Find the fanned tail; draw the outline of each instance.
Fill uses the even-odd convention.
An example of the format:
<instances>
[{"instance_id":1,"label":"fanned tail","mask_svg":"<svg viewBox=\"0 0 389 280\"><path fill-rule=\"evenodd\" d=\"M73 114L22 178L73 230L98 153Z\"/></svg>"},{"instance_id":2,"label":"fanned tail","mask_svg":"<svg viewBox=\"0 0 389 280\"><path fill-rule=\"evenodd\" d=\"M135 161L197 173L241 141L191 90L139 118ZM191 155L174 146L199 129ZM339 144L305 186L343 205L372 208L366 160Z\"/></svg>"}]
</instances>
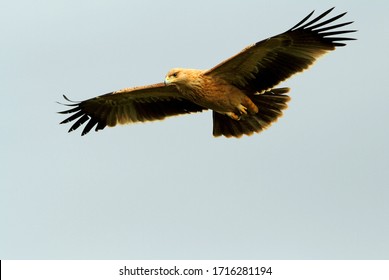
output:
<instances>
[{"instance_id":1,"label":"fanned tail","mask_svg":"<svg viewBox=\"0 0 389 280\"><path fill-rule=\"evenodd\" d=\"M276 89L273 89L261 94L250 96L252 100L260 110L254 115L247 115L238 121L234 120L227 116L213 111L213 135L217 137L222 135L226 137L234 137L238 138L244 135L251 135L254 133L258 133L270 126L274 122L283 114L283 110L287 108L287 103L291 98L285 94L289 92L289 88L280 88Z\"/></svg>"}]
</instances>

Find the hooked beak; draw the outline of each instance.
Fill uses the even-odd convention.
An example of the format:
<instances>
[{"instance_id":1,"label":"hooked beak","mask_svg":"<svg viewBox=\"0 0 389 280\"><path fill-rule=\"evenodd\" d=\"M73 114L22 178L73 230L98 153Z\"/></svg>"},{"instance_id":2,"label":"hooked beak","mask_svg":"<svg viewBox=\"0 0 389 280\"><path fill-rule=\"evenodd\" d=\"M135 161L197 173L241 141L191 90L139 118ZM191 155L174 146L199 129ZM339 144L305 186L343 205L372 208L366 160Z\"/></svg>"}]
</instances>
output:
<instances>
[{"instance_id":1,"label":"hooked beak","mask_svg":"<svg viewBox=\"0 0 389 280\"><path fill-rule=\"evenodd\" d=\"M164 82L165 86L167 86L170 82L168 77L165 77Z\"/></svg>"}]
</instances>

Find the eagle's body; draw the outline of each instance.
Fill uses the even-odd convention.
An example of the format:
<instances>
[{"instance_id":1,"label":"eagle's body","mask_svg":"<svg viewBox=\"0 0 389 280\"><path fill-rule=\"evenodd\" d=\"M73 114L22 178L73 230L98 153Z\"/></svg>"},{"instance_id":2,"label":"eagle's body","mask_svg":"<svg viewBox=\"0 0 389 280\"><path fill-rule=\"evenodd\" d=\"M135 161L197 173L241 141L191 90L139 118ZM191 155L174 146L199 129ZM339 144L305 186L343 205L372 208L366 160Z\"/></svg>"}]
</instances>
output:
<instances>
[{"instance_id":1,"label":"eagle's body","mask_svg":"<svg viewBox=\"0 0 389 280\"><path fill-rule=\"evenodd\" d=\"M254 114L258 112L258 108L242 90L220 78L206 75L206 71L194 69L189 69L175 68L168 73L165 79L165 84L173 84L177 87L183 98L191 101L196 104L222 114L231 115L241 111L244 108L248 108L250 113Z\"/></svg>"},{"instance_id":2,"label":"eagle's body","mask_svg":"<svg viewBox=\"0 0 389 280\"><path fill-rule=\"evenodd\" d=\"M69 105L76 107L60 113L74 113L61 123L75 121L69 131L74 130L87 121L87 123L81 135L87 134L94 126L96 131L108 126L127 123L160 120L170 116L204 111L209 109L213 111L213 136L239 137L261 131L279 118L290 99L286 94L289 88L273 88L278 84L293 75L306 69L315 62L318 57L340 46L344 46L343 41L354 39L332 36L353 32L354 30L337 31L336 29L352 23L350 22L327 26L346 14L344 13L324 21L318 22L333 10L331 9L307 23L313 12L288 31L281 34L256 43L246 48L241 52L209 70L202 70L175 68L169 71L163 83L140 87L127 88Z\"/></svg>"}]
</instances>

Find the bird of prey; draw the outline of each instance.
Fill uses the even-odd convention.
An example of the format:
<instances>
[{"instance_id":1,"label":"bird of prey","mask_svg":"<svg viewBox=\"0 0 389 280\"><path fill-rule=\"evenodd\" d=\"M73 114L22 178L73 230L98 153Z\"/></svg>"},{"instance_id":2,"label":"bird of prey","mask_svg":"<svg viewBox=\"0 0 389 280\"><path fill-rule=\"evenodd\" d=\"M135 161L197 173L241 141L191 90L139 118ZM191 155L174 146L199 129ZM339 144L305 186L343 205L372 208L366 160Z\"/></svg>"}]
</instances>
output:
<instances>
[{"instance_id":1,"label":"bird of prey","mask_svg":"<svg viewBox=\"0 0 389 280\"><path fill-rule=\"evenodd\" d=\"M291 99L287 94L290 88L275 88L278 84L296 73L301 72L310 66L321 56L337 47L346 46L345 41L355 39L341 36L357 30L338 30L352 22L334 23L347 13L343 13L329 18L324 18L335 8L333 8L312 19L313 11L290 29L283 33L258 42L245 48L241 52L210 69L205 70L174 68L167 73L164 82L140 87L126 88L79 102L74 102L64 97L72 108L58 113L73 114L61 123L74 122L68 132L72 131L86 123L81 135L87 134L94 126L96 131L121 124L159 120L172 116L212 110L213 114L213 136L238 137L260 132L279 118L287 107L287 102Z\"/></svg>"}]
</instances>

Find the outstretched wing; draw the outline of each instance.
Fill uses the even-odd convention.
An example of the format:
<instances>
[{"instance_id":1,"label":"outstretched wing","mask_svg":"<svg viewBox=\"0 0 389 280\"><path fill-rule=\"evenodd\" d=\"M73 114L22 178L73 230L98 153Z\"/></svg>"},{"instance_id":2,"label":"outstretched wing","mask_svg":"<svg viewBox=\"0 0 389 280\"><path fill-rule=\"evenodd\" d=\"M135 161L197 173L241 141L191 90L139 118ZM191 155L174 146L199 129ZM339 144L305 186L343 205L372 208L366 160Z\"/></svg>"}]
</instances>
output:
<instances>
[{"instance_id":1,"label":"outstretched wing","mask_svg":"<svg viewBox=\"0 0 389 280\"><path fill-rule=\"evenodd\" d=\"M297 24L286 32L259 42L246 48L241 52L207 71L206 74L220 77L240 88L248 90L252 92L262 92L268 90L296 73L304 70L314 63L317 58L326 53L333 50L337 47L345 46L344 41L355 39L336 36L348 33L355 32L355 30L338 30L338 28L351 24L353 22L348 22L332 25L331 24L346 14L345 12L341 14L320 22L319 21L328 15L335 8L332 8L308 22L307 22L314 12L312 12Z\"/></svg>"},{"instance_id":2,"label":"outstretched wing","mask_svg":"<svg viewBox=\"0 0 389 280\"><path fill-rule=\"evenodd\" d=\"M86 135L94 126L96 131L103 129L107 126L111 127L120 124L158 120L164 119L165 117L196 112L200 112L207 109L180 97L180 94L175 86L166 86L162 83L151 85L142 87L128 88L106 94L80 102L73 102L73 104L64 104L75 108L59 112L62 114L72 114L70 117L61 122L61 124L75 121L69 130L70 132L76 129L86 122L87 123L81 134ZM67 101L72 102L65 95L64 97Z\"/></svg>"}]
</instances>

